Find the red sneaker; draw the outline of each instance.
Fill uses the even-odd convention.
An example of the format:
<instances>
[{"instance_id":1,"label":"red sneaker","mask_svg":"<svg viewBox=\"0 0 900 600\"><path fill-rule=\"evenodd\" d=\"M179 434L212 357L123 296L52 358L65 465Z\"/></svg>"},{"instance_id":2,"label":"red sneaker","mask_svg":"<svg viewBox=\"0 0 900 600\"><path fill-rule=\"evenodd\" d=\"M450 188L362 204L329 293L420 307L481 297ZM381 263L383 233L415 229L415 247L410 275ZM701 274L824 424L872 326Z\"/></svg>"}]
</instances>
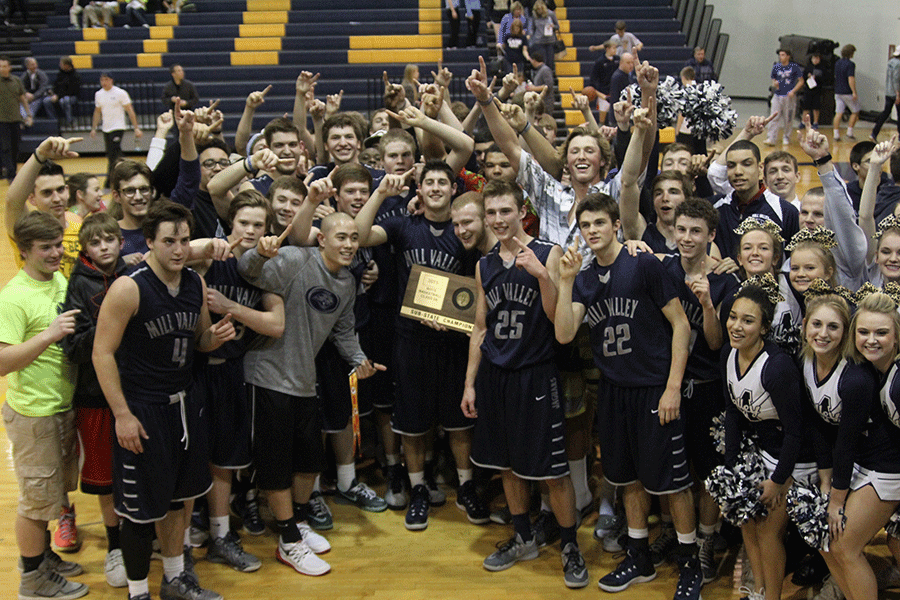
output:
<instances>
[{"instance_id":1,"label":"red sneaker","mask_svg":"<svg viewBox=\"0 0 900 600\"><path fill-rule=\"evenodd\" d=\"M77 552L81 546L81 539L79 541L76 523L74 504L69 507L64 507L58 522L58 527L53 536L53 545L56 550L62 552Z\"/></svg>"}]
</instances>

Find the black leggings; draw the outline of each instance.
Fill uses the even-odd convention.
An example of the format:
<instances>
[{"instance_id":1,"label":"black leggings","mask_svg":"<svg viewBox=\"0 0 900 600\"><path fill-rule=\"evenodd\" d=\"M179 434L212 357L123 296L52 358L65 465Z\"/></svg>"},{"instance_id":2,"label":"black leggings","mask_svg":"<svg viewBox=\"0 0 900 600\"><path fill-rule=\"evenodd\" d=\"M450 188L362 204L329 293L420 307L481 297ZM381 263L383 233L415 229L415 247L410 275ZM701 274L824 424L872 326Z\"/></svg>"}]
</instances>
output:
<instances>
[{"instance_id":1,"label":"black leggings","mask_svg":"<svg viewBox=\"0 0 900 600\"><path fill-rule=\"evenodd\" d=\"M120 536L122 553L128 579L132 581L138 581L146 579L149 573L152 550L152 542L154 535L155 527L154 523L135 523L127 519L123 519Z\"/></svg>"}]
</instances>

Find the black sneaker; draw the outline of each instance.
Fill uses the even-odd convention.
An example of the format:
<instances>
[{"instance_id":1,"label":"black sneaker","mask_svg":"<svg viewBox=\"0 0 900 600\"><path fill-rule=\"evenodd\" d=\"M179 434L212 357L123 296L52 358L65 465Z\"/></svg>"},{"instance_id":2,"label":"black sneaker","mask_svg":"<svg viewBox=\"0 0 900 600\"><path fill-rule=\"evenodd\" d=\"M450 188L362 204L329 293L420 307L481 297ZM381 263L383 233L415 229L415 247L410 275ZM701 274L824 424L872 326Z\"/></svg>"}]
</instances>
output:
<instances>
[{"instance_id":1,"label":"black sneaker","mask_svg":"<svg viewBox=\"0 0 900 600\"><path fill-rule=\"evenodd\" d=\"M633 548L628 548L624 560L611 572L599 580L599 588L607 592L619 592L624 590L634 583L642 583L651 581L656 578L657 572L647 556L641 558Z\"/></svg>"},{"instance_id":2,"label":"black sneaker","mask_svg":"<svg viewBox=\"0 0 900 600\"><path fill-rule=\"evenodd\" d=\"M476 490L474 481L470 480L458 487L456 503L457 507L466 512L468 520L474 524L485 524L490 522L490 511L478 495Z\"/></svg>"},{"instance_id":3,"label":"black sneaker","mask_svg":"<svg viewBox=\"0 0 900 600\"><path fill-rule=\"evenodd\" d=\"M408 501L408 486L406 480L406 473L402 464L389 465L384 468L385 476L387 480L387 489L384 497L389 509L394 510L401 510L407 507Z\"/></svg>"},{"instance_id":4,"label":"black sneaker","mask_svg":"<svg viewBox=\"0 0 900 600\"><path fill-rule=\"evenodd\" d=\"M436 467L436 465L432 463L426 463L425 468L425 484L429 492L429 499L430 505L435 507L442 506L446 503L446 496L445 491L441 490L435 478L434 472Z\"/></svg>"},{"instance_id":5,"label":"black sneaker","mask_svg":"<svg viewBox=\"0 0 900 600\"><path fill-rule=\"evenodd\" d=\"M658 567L663 564L674 550L677 545L677 535L673 523L665 523L662 526L659 534L650 546L650 556L654 567Z\"/></svg>"},{"instance_id":6,"label":"black sneaker","mask_svg":"<svg viewBox=\"0 0 900 600\"><path fill-rule=\"evenodd\" d=\"M679 578L675 593L674 600L700 600L701 589L703 585L703 575L700 566L699 559L695 556L684 558L678 560L680 571Z\"/></svg>"},{"instance_id":7,"label":"black sneaker","mask_svg":"<svg viewBox=\"0 0 900 600\"><path fill-rule=\"evenodd\" d=\"M715 535L703 536L699 538L699 549L698 556L704 584L708 583L716 579L718 572L718 566L715 555Z\"/></svg>"},{"instance_id":8,"label":"black sneaker","mask_svg":"<svg viewBox=\"0 0 900 600\"><path fill-rule=\"evenodd\" d=\"M258 500L258 490L254 488L247 491L246 495L242 494L235 494L231 502L231 509L234 515L241 519L244 531L251 535L257 536L264 534L266 530L266 526L260 515Z\"/></svg>"},{"instance_id":9,"label":"black sneaker","mask_svg":"<svg viewBox=\"0 0 900 600\"><path fill-rule=\"evenodd\" d=\"M405 520L405 525L408 530L423 530L427 528L428 524L428 515L430 507L429 489L423 484L419 484L412 488L410 501Z\"/></svg>"},{"instance_id":10,"label":"black sneaker","mask_svg":"<svg viewBox=\"0 0 900 600\"><path fill-rule=\"evenodd\" d=\"M542 510L536 518L531 527L532 534L539 548L555 542L560 538L560 528L554 514L550 511Z\"/></svg>"}]
</instances>

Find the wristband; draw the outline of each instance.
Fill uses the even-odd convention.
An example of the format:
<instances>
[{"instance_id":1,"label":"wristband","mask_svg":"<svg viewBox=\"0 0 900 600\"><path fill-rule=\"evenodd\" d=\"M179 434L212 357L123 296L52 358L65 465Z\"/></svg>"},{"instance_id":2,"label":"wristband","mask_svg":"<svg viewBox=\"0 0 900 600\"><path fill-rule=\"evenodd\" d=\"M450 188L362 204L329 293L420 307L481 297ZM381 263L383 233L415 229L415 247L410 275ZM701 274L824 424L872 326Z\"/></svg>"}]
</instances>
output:
<instances>
[{"instance_id":1,"label":"wristband","mask_svg":"<svg viewBox=\"0 0 900 600\"><path fill-rule=\"evenodd\" d=\"M531 122L526 122L526 124L521 131L517 133L520 136L524 135L529 129L531 126Z\"/></svg>"},{"instance_id":2,"label":"wristband","mask_svg":"<svg viewBox=\"0 0 900 600\"><path fill-rule=\"evenodd\" d=\"M46 164L49 159L41 160L35 150L33 153L34 156L36 161L41 165Z\"/></svg>"},{"instance_id":3,"label":"wristband","mask_svg":"<svg viewBox=\"0 0 900 600\"><path fill-rule=\"evenodd\" d=\"M251 161L249 156L247 157L246 157L243 163L244 170L249 174L252 174L256 172L256 171L257 170L253 169Z\"/></svg>"},{"instance_id":4,"label":"wristband","mask_svg":"<svg viewBox=\"0 0 900 600\"><path fill-rule=\"evenodd\" d=\"M811 162L816 166L821 166L827 163L832 161L833 159L832 155L829 153L817 159L815 159Z\"/></svg>"},{"instance_id":5,"label":"wristband","mask_svg":"<svg viewBox=\"0 0 900 600\"><path fill-rule=\"evenodd\" d=\"M477 100L478 104L482 106L485 106L490 104L493 103L494 98L494 94L492 92L489 96L488 100L486 101Z\"/></svg>"}]
</instances>

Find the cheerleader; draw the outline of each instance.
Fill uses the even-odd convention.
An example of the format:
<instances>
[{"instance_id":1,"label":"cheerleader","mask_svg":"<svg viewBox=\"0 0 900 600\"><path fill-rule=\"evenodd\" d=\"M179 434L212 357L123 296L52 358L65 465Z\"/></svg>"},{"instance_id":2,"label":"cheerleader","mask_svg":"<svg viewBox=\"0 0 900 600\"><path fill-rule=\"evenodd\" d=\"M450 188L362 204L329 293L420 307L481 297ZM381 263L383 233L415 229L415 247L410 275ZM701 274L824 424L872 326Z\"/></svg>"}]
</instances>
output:
<instances>
[{"instance_id":1,"label":"cheerleader","mask_svg":"<svg viewBox=\"0 0 900 600\"><path fill-rule=\"evenodd\" d=\"M769 333L770 339L791 355L797 355L800 347L800 329L802 318L801 304L791 291L789 281L781 270L784 250L779 226L772 221L763 217L748 217L734 231L739 235L738 252L736 258L742 279L768 274L776 279L778 290L782 298L775 306ZM723 314L724 319L728 314Z\"/></svg>"},{"instance_id":2,"label":"cheerleader","mask_svg":"<svg viewBox=\"0 0 900 600\"><path fill-rule=\"evenodd\" d=\"M876 205L876 195L884 163L890 160L891 156L900 146L896 134L891 140L877 144L871 154L868 174L864 183L859 209L859 225L865 233L868 240L867 259L869 266L869 281L876 286L882 286L886 282L900 283L900 221L894 212L889 212L885 218L883 209L879 211L878 217L882 217L876 226L876 218L875 211L882 208Z\"/></svg>"},{"instance_id":3,"label":"cheerleader","mask_svg":"<svg viewBox=\"0 0 900 600\"><path fill-rule=\"evenodd\" d=\"M850 600L874 600L877 596L876 578L863 553L864 547L888 521L900 502L900 421L897 414L897 404L900 400L900 378L898 374L900 319L895 301L883 293L870 293L858 301L857 311L851 323L853 337L852 358L864 366L874 368L883 379L880 408L876 388L867 395L853 394L853 410L843 411L834 455L853 454L855 464L851 475L835 460L827 517L831 541L826 561L839 587Z\"/></svg>"},{"instance_id":4,"label":"cheerleader","mask_svg":"<svg viewBox=\"0 0 900 600\"><path fill-rule=\"evenodd\" d=\"M800 398L800 376L792 359L775 344L765 339L771 327L776 305L781 299L774 277L769 272L764 277L752 277L737 294L727 319L727 332L731 348L723 351L722 366L727 396L730 400L725 419L725 464L733 468L737 462L744 428L749 429L756 441L764 467L765 479L760 485L762 491L759 501L767 508L767 515L748 520L741 527L745 547L755 578L755 589L748 593L749 600L779 599L785 572L785 552L783 538L788 519L785 509L785 494L793 477L808 479L815 473L815 465L803 465L802 473L794 470L801 453L803 427Z\"/></svg>"}]
</instances>

